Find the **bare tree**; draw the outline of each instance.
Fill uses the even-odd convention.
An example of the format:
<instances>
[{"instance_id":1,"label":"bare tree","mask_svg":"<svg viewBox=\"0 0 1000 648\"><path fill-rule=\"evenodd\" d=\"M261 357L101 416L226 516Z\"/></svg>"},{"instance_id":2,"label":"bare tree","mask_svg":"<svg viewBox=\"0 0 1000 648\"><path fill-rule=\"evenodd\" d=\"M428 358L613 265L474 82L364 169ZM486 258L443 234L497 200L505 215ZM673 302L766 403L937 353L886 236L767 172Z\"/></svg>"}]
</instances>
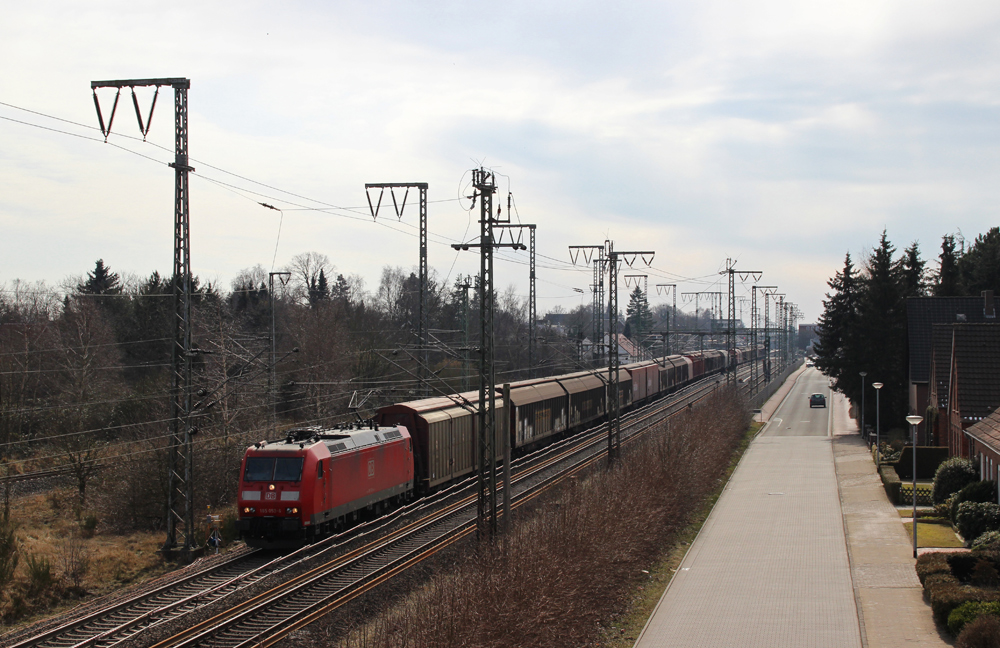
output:
<instances>
[{"instance_id":1,"label":"bare tree","mask_svg":"<svg viewBox=\"0 0 1000 648\"><path fill-rule=\"evenodd\" d=\"M327 255L314 251L299 254L294 256L289 264L285 267L286 271L291 272L290 291L296 302L302 303L308 300L310 289L316 286L322 272L328 278L335 275L336 270Z\"/></svg>"}]
</instances>

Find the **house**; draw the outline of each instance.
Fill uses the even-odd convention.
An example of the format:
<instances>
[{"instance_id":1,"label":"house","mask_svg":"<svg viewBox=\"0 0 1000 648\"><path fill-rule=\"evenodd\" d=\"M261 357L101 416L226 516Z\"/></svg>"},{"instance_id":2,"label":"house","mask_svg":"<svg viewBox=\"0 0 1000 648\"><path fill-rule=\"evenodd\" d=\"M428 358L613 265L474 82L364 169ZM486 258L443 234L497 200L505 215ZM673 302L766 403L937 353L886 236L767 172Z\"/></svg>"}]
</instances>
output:
<instances>
[{"instance_id":1,"label":"house","mask_svg":"<svg viewBox=\"0 0 1000 648\"><path fill-rule=\"evenodd\" d=\"M998 485L998 491L997 502L1000 503L1000 407L988 416L977 422L964 431L969 443L969 457L979 465L980 480L995 480Z\"/></svg>"},{"instance_id":2,"label":"house","mask_svg":"<svg viewBox=\"0 0 1000 648\"><path fill-rule=\"evenodd\" d=\"M622 334L617 334L618 344L617 343L619 362L621 364L626 364L643 359L648 354L638 345ZM611 339L611 336L605 336L605 344L608 344Z\"/></svg>"},{"instance_id":3,"label":"house","mask_svg":"<svg viewBox=\"0 0 1000 648\"><path fill-rule=\"evenodd\" d=\"M925 445L939 446L945 445L948 434L948 419L944 416L939 416L939 412L947 412L948 387L953 337L952 324L932 324L930 372L928 378L928 390L927 403L924 412L926 433Z\"/></svg>"},{"instance_id":4,"label":"house","mask_svg":"<svg viewBox=\"0 0 1000 648\"><path fill-rule=\"evenodd\" d=\"M995 321L993 291L984 291L981 297L911 297L906 300L909 366L908 387L909 411L927 416L930 388L929 382L933 344L933 324L978 323ZM930 442L927 425L923 424L917 428L925 444Z\"/></svg>"},{"instance_id":5,"label":"house","mask_svg":"<svg viewBox=\"0 0 1000 648\"><path fill-rule=\"evenodd\" d=\"M969 457L971 452L969 438L963 431L990 416L1000 405L1000 372L996 371L1000 364L1000 324L955 324L950 327L952 332L947 372L947 392L943 402L945 406L937 411L938 423L946 432L946 443L952 456Z\"/></svg>"}]
</instances>

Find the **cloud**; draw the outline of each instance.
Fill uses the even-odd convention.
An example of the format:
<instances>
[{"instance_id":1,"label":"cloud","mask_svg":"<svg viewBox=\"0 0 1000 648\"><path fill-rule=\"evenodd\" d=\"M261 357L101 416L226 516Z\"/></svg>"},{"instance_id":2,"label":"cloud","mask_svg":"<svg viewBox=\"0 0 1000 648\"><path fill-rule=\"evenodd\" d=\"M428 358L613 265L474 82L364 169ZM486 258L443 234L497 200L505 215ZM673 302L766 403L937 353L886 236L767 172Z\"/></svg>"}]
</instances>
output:
<instances>
[{"instance_id":1,"label":"cloud","mask_svg":"<svg viewBox=\"0 0 1000 648\"><path fill-rule=\"evenodd\" d=\"M9 8L0 32L0 57L19 63L0 70L0 100L95 126L89 80L179 75L191 77L191 156L199 161L192 183L192 258L196 271L227 284L240 268L272 262L280 215L256 204L264 201L285 208L276 264L306 250L324 251L345 273L361 273L374 286L383 265L416 265L415 222L371 222L365 215L364 182L429 181L431 201L447 201L459 195L464 171L483 160L506 176L524 221L538 223L539 254L547 257L539 309L577 302L590 272L569 267L566 245L615 240L617 244L657 249L656 272L710 283L726 257L767 271L767 281L786 286L811 321L819 314L826 281L839 267L845 252L869 248L885 226L898 247L916 239L932 255L941 235L960 227L971 236L995 223L996 193L1000 7L990 2L708 2L568 3L514 2L491 8L459 2L245 3L240 8L184 1L170 6L118 2L21 4ZM6 229L0 278L59 279L89 269L96 258L140 274L169 268L172 242L171 95L160 95L149 141L167 150L115 137L111 141L153 157L157 163L105 146L0 120L0 225ZM475 221L455 202L431 202L431 264L443 278L476 271L472 254L455 254L449 243L476 235ZM500 259L498 284L515 283L527 294L523 260ZM0 106L0 116L95 134ZM115 133L137 134L130 104L115 119ZM302 211L327 205L360 208L355 212ZM221 172L209 165L265 182L271 189Z\"/></svg>"}]
</instances>

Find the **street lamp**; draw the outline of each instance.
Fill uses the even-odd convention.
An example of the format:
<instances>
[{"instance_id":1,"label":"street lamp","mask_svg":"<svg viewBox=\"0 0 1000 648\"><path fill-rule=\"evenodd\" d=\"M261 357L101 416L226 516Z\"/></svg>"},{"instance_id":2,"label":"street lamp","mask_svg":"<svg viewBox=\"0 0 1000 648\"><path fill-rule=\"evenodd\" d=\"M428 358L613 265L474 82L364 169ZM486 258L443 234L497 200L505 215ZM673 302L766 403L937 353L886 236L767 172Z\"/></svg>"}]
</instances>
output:
<instances>
[{"instance_id":1,"label":"street lamp","mask_svg":"<svg viewBox=\"0 0 1000 648\"><path fill-rule=\"evenodd\" d=\"M865 425L865 382L864 380L867 374L866 370L865 371L858 372L862 379L862 397L861 428L861 435L863 439L867 440Z\"/></svg>"},{"instance_id":2,"label":"street lamp","mask_svg":"<svg viewBox=\"0 0 1000 648\"><path fill-rule=\"evenodd\" d=\"M877 382L872 384L876 391L877 403L876 426L876 468L879 469L880 463L880 396L879 398L880 390L883 386L883 383Z\"/></svg>"},{"instance_id":3,"label":"street lamp","mask_svg":"<svg viewBox=\"0 0 1000 648\"><path fill-rule=\"evenodd\" d=\"M911 425L911 433L913 441L912 505L913 509L913 517L912 521L913 527L913 557L917 559L917 512L916 471L917 467L916 456L917 437L916 433L917 427L923 420L923 417L918 415L911 415L906 417L907 422Z\"/></svg>"}]
</instances>

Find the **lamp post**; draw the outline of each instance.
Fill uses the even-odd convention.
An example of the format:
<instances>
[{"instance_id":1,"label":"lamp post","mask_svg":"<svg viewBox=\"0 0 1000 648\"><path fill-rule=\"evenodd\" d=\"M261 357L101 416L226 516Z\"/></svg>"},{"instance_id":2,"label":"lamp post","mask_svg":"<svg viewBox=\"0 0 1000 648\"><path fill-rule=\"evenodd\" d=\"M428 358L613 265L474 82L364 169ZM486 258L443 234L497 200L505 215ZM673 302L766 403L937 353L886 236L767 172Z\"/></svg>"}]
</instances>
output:
<instances>
[{"instance_id":1,"label":"lamp post","mask_svg":"<svg viewBox=\"0 0 1000 648\"><path fill-rule=\"evenodd\" d=\"M862 406L860 428L862 438L867 441L867 437L865 427L865 379L867 372L862 370L859 374L862 380Z\"/></svg>"},{"instance_id":2,"label":"lamp post","mask_svg":"<svg viewBox=\"0 0 1000 648\"><path fill-rule=\"evenodd\" d=\"M916 470L917 466L916 457L917 437L916 433L917 427L923 420L923 417L916 415L911 415L906 417L907 422L911 425L911 433L913 441L912 503L913 511L913 557L917 558L917 515Z\"/></svg>"},{"instance_id":3,"label":"lamp post","mask_svg":"<svg viewBox=\"0 0 1000 648\"><path fill-rule=\"evenodd\" d=\"M877 382L872 384L876 391L877 403L876 426L876 468L879 469L880 463L880 390L883 386L883 383Z\"/></svg>"}]
</instances>

